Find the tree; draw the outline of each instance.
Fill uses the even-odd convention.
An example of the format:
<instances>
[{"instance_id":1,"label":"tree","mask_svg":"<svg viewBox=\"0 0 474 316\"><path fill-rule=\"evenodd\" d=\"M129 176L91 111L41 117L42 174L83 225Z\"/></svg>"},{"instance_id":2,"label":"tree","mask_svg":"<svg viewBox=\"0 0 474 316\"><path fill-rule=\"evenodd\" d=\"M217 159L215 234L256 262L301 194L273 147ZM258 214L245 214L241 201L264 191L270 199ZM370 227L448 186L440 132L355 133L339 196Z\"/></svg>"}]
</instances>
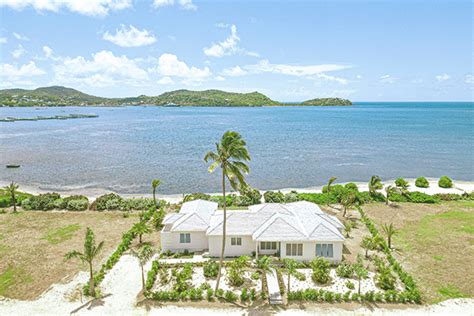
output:
<instances>
[{"instance_id":1,"label":"tree","mask_svg":"<svg viewBox=\"0 0 474 316\"><path fill-rule=\"evenodd\" d=\"M136 223L135 223L133 227L132 226L132 231L137 235L139 236L139 242L141 245L142 241L142 237L144 233L145 234L152 232L151 231L149 227L145 221L140 221Z\"/></svg>"},{"instance_id":2,"label":"tree","mask_svg":"<svg viewBox=\"0 0 474 316\"><path fill-rule=\"evenodd\" d=\"M145 281L144 266L153 256L155 252L153 248L149 245L145 244L138 249L139 250L131 249L130 250L131 255L137 258L139 262L141 268L142 290L143 291L145 291Z\"/></svg>"},{"instance_id":3,"label":"tree","mask_svg":"<svg viewBox=\"0 0 474 316\"><path fill-rule=\"evenodd\" d=\"M380 177L376 175L375 175L373 176L372 176L368 184L369 192L371 196L374 196L377 192L375 191L382 189L383 187L383 185Z\"/></svg>"},{"instance_id":4,"label":"tree","mask_svg":"<svg viewBox=\"0 0 474 316\"><path fill-rule=\"evenodd\" d=\"M9 185L4 188L11 198L11 202L13 206L13 213L17 213L16 204L16 196L17 190L19 187L19 185L14 183L13 180L10 185Z\"/></svg>"},{"instance_id":5,"label":"tree","mask_svg":"<svg viewBox=\"0 0 474 316\"><path fill-rule=\"evenodd\" d=\"M327 193L329 193L331 189L331 185L338 179L335 177L331 177L329 180L327 185L326 188Z\"/></svg>"},{"instance_id":6,"label":"tree","mask_svg":"<svg viewBox=\"0 0 474 316\"><path fill-rule=\"evenodd\" d=\"M353 228L354 228L355 224L355 223L348 219L346 220L345 220L343 224L344 226L344 230L346 238L350 238L350 233Z\"/></svg>"},{"instance_id":7,"label":"tree","mask_svg":"<svg viewBox=\"0 0 474 316\"><path fill-rule=\"evenodd\" d=\"M394 234L398 233L398 230L394 227L392 223L388 224L390 225L384 224L382 225L382 229L387 237L387 243L390 250L391 247L391 240Z\"/></svg>"},{"instance_id":8,"label":"tree","mask_svg":"<svg viewBox=\"0 0 474 316\"><path fill-rule=\"evenodd\" d=\"M291 276L295 276L298 273L297 268L299 264L298 263L296 260L289 258L284 258L283 261L284 267L287 273L288 281L288 287L287 291L289 294L290 290L290 282Z\"/></svg>"},{"instance_id":9,"label":"tree","mask_svg":"<svg viewBox=\"0 0 474 316\"><path fill-rule=\"evenodd\" d=\"M393 187L392 185L388 185L385 189L386 195L386 200L385 204L388 205L389 205L389 199L391 194L398 193L398 192L397 188Z\"/></svg>"},{"instance_id":10,"label":"tree","mask_svg":"<svg viewBox=\"0 0 474 316\"><path fill-rule=\"evenodd\" d=\"M227 207L226 206L226 178L230 183L232 188L236 190L246 185L244 174L249 174L249 167L242 161L249 161L250 157L244 141L239 133L231 131L226 131L222 137L220 143L216 143L216 152L209 151L204 158L205 162L213 161L212 162L208 169L209 173L214 172L219 166L222 171L223 212L223 217L222 246L219 264L219 269L215 291L218 291L220 280L225 248L226 236Z\"/></svg>"},{"instance_id":11,"label":"tree","mask_svg":"<svg viewBox=\"0 0 474 316\"><path fill-rule=\"evenodd\" d=\"M87 227L84 244L84 252L74 251L69 252L65 255L65 259L68 260L73 258L77 258L81 260L81 262L88 264L90 277L89 282L89 295L95 296L95 289L93 271L93 262L94 260L102 250L105 241L101 241L96 247L95 236L92 230L88 227Z\"/></svg>"},{"instance_id":12,"label":"tree","mask_svg":"<svg viewBox=\"0 0 474 316\"><path fill-rule=\"evenodd\" d=\"M152 181L152 185L153 199L155 207L157 205L156 200L156 191L157 187L161 184L161 181L158 179L153 179Z\"/></svg>"},{"instance_id":13,"label":"tree","mask_svg":"<svg viewBox=\"0 0 474 316\"><path fill-rule=\"evenodd\" d=\"M365 257L368 258L368 252L369 250L373 250L375 249L377 245L376 242L373 237L369 236L367 236L363 238L361 242L361 247L365 249Z\"/></svg>"},{"instance_id":14,"label":"tree","mask_svg":"<svg viewBox=\"0 0 474 316\"><path fill-rule=\"evenodd\" d=\"M358 202L357 193L352 190L343 188L345 189L340 194L338 199L343 208L343 217L345 217L348 209L356 205Z\"/></svg>"},{"instance_id":15,"label":"tree","mask_svg":"<svg viewBox=\"0 0 474 316\"><path fill-rule=\"evenodd\" d=\"M261 273L262 277L266 272L270 272L273 266L271 258L267 256L261 256L256 260L256 264L257 270ZM264 285L262 280L262 292L264 292Z\"/></svg>"},{"instance_id":16,"label":"tree","mask_svg":"<svg viewBox=\"0 0 474 316\"><path fill-rule=\"evenodd\" d=\"M361 257L359 255L357 262L354 266L354 272L358 280L358 293L360 296L361 280L367 278L368 274L368 271L363 265Z\"/></svg>"}]
</instances>

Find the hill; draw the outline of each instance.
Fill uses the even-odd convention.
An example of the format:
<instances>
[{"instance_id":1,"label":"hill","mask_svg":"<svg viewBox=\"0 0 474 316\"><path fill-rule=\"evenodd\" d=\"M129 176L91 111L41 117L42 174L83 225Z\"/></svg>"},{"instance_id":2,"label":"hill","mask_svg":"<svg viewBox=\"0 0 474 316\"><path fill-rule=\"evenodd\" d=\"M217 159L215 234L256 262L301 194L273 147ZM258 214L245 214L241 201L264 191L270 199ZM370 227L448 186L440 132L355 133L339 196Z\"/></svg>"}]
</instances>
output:
<instances>
[{"instance_id":1,"label":"hill","mask_svg":"<svg viewBox=\"0 0 474 316\"><path fill-rule=\"evenodd\" d=\"M301 105L348 105L353 104L348 100L336 98L317 99L309 100L299 104L285 104L275 101L264 95L258 92L242 93L229 92L218 90L190 91L192 90L177 90L163 93L157 96L151 96L141 95L136 97L120 98L108 98L98 97L84 93L74 89L60 86L52 86L39 88L33 90L19 89L10 89L0 90L0 106L17 106L21 107L36 106L105 106L138 105L206 106L227 107L245 106L243 107L266 106Z\"/></svg>"}]
</instances>

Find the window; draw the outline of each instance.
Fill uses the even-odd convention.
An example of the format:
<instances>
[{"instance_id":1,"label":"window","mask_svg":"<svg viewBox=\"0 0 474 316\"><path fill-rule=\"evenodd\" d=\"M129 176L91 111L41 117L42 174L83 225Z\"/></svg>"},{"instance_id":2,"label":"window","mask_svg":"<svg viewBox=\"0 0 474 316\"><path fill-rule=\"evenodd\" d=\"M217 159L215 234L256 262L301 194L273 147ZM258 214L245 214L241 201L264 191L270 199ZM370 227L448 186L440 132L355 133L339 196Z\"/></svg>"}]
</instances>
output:
<instances>
[{"instance_id":1,"label":"window","mask_svg":"<svg viewBox=\"0 0 474 316\"><path fill-rule=\"evenodd\" d=\"M261 242L260 245L260 250L277 250L277 242Z\"/></svg>"},{"instance_id":2,"label":"window","mask_svg":"<svg viewBox=\"0 0 474 316\"><path fill-rule=\"evenodd\" d=\"M316 256L323 257L333 257L333 244L316 244Z\"/></svg>"},{"instance_id":3,"label":"window","mask_svg":"<svg viewBox=\"0 0 474 316\"><path fill-rule=\"evenodd\" d=\"M289 256L302 256L303 254L303 244L286 244L286 255Z\"/></svg>"},{"instance_id":4,"label":"window","mask_svg":"<svg viewBox=\"0 0 474 316\"><path fill-rule=\"evenodd\" d=\"M191 237L190 233L181 233L180 236L180 243L190 243L191 241Z\"/></svg>"},{"instance_id":5,"label":"window","mask_svg":"<svg viewBox=\"0 0 474 316\"><path fill-rule=\"evenodd\" d=\"M242 244L242 238L238 237L231 237L231 245L234 246L241 246Z\"/></svg>"}]
</instances>

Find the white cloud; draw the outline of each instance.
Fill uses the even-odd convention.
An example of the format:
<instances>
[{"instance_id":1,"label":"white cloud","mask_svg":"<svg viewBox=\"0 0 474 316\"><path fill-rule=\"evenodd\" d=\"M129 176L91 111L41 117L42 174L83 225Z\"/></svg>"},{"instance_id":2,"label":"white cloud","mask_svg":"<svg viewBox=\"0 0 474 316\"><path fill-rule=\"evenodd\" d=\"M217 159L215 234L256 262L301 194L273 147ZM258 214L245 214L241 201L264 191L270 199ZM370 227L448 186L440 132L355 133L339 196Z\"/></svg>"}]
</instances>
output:
<instances>
[{"instance_id":1,"label":"white cloud","mask_svg":"<svg viewBox=\"0 0 474 316\"><path fill-rule=\"evenodd\" d=\"M244 70L239 66L235 66L235 67L228 68L223 70L223 74L227 76L235 77L240 76L246 75L248 72Z\"/></svg>"},{"instance_id":2,"label":"white cloud","mask_svg":"<svg viewBox=\"0 0 474 316\"><path fill-rule=\"evenodd\" d=\"M221 76L217 76L216 75L215 80L220 81L224 81L227 79L225 77Z\"/></svg>"},{"instance_id":3,"label":"white cloud","mask_svg":"<svg viewBox=\"0 0 474 316\"><path fill-rule=\"evenodd\" d=\"M251 73L271 73L287 75L294 76L308 76L320 74L327 72L335 71L340 70L351 68L353 66L334 64L305 65L303 66L299 65L279 64L273 64L266 60L261 60L258 64L244 66L244 69Z\"/></svg>"},{"instance_id":4,"label":"white cloud","mask_svg":"<svg viewBox=\"0 0 474 316\"><path fill-rule=\"evenodd\" d=\"M159 84L164 85L174 84L174 80L173 82L172 78L168 77L164 77L159 80L158 81Z\"/></svg>"},{"instance_id":5,"label":"white cloud","mask_svg":"<svg viewBox=\"0 0 474 316\"><path fill-rule=\"evenodd\" d=\"M26 64L24 64L19 67L15 65L9 64L0 64L0 77L3 79L0 81L11 82L15 82L23 80L28 79L33 76L37 76L45 74L46 72L36 66L35 62L31 61Z\"/></svg>"},{"instance_id":6,"label":"white cloud","mask_svg":"<svg viewBox=\"0 0 474 316\"><path fill-rule=\"evenodd\" d=\"M13 35L16 39L24 41L29 41L29 38L21 34L14 32Z\"/></svg>"},{"instance_id":7,"label":"white cloud","mask_svg":"<svg viewBox=\"0 0 474 316\"><path fill-rule=\"evenodd\" d=\"M136 47L149 45L155 43L156 39L152 33L145 29L140 30L135 27L131 25L127 26L122 24L120 29L116 30L114 35L110 34L107 30L103 36L103 39L111 42L119 46L124 47Z\"/></svg>"},{"instance_id":8,"label":"white cloud","mask_svg":"<svg viewBox=\"0 0 474 316\"><path fill-rule=\"evenodd\" d=\"M361 79L364 77L361 75L356 75L356 79Z\"/></svg>"},{"instance_id":9,"label":"white cloud","mask_svg":"<svg viewBox=\"0 0 474 316\"><path fill-rule=\"evenodd\" d=\"M474 84L474 76L471 74L469 74L465 76L465 78L464 82L467 84L472 84L470 85Z\"/></svg>"},{"instance_id":10,"label":"white cloud","mask_svg":"<svg viewBox=\"0 0 474 316\"><path fill-rule=\"evenodd\" d=\"M43 48L42 49L44 54L46 58L51 58L53 55L53 49L51 49L51 48L47 46L43 46Z\"/></svg>"},{"instance_id":11,"label":"white cloud","mask_svg":"<svg viewBox=\"0 0 474 316\"><path fill-rule=\"evenodd\" d=\"M17 59L24 55L27 51L24 49L22 45L19 45L16 49L11 52L11 54L13 57L13 58Z\"/></svg>"},{"instance_id":12,"label":"white cloud","mask_svg":"<svg viewBox=\"0 0 474 316\"><path fill-rule=\"evenodd\" d=\"M196 10L197 6L192 3L192 0L154 0L153 3L153 7L158 8L169 6L174 6L172 5L178 4L182 9L189 10Z\"/></svg>"},{"instance_id":13,"label":"white cloud","mask_svg":"<svg viewBox=\"0 0 474 316\"><path fill-rule=\"evenodd\" d=\"M344 85L349 83L349 80L341 77L332 76L324 74L325 73L319 73L321 74L316 74L316 77L322 79L329 81L331 81L339 83Z\"/></svg>"},{"instance_id":14,"label":"white cloud","mask_svg":"<svg viewBox=\"0 0 474 316\"><path fill-rule=\"evenodd\" d=\"M451 77L451 76L445 73L440 75L435 76L436 80L439 82L441 82L449 80Z\"/></svg>"},{"instance_id":15,"label":"white cloud","mask_svg":"<svg viewBox=\"0 0 474 316\"><path fill-rule=\"evenodd\" d=\"M160 56L158 61L158 65L155 70L155 71L164 76L186 78L190 80L194 80L198 81L210 76L212 71L207 67L201 68L193 67L195 66L190 67L184 62L179 60L177 56L169 53L165 53Z\"/></svg>"},{"instance_id":16,"label":"white cloud","mask_svg":"<svg viewBox=\"0 0 474 316\"><path fill-rule=\"evenodd\" d=\"M138 66L136 61L124 55L120 56L115 56L111 51L101 51L92 55L92 59L88 60L81 56L73 58L67 57L61 59L61 62L53 66L55 74L54 81L60 84L70 83L94 86L108 86L121 83L132 85L139 85L148 80L148 73L143 69Z\"/></svg>"},{"instance_id":17,"label":"white cloud","mask_svg":"<svg viewBox=\"0 0 474 316\"><path fill-rule=\"evenodd\" d=\"M133 0L60 0L0 0L0 7L6 6L16 10L20 10L31 7L38 11L47 11L58 12L62 9L66 9L77 13L92 16L106 16L111 11L116 10L120 10L131 7Z\"/></svg>"},{"instance_id":18,"label":"white cloud","mask_svg":"<svg viewBox=\"0 0 474 316\"><path fill-rule=\"evenodd\" d=\"M392 84L396 82L397 80L397 78L390 76L392 75L385 74L387 75L382 75L380 78L380 82L383 83Z\"/></svg>"},{"instance_id":19,"label":"white cloud","mask_svg":"<svg viewBox=\"0 0 474 316\"><path fill-rule=\"evenodd\" d=\"M4 44L8 42L6 41L8 41L6 37L0 37L0 44Z\"/></svg>"},{"instance_id":20,"label":"white cloud","mask_svg":"<svg viewBox=\"0 0 474 316\"><path fill-rule=\"evenodd\" d=\"M247 55L255 57L259 56L257 53L248 51L239 47L238 44L241 41L237 33L237 27L234 25L230 25L219 23L216 27L225 28L229 27L232 33L224 40L220 42L212 44L210 47L204 47L203 51L205 55L213 57L221 57L231 55L233 55L237 53L241 53Z\"/></svg>"}]
</instances>

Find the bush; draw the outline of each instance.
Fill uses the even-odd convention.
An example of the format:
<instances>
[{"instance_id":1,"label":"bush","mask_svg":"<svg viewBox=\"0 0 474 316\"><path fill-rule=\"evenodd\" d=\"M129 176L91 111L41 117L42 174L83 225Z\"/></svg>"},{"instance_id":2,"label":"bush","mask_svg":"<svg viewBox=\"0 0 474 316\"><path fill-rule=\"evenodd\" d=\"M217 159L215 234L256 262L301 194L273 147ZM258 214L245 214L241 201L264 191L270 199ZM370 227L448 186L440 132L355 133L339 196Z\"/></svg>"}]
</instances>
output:
<instances>
[{"instance_id":1,"label":"bush","mask_svg":"<svg viewBox=\"0 0 474 316\"><path fill-rule=\"evenodd\" d=\"M389 267L383 265L379 267L379 272L376 276L376 282L377 286L384 290L391 290L395 289L395 285L396 279L394 275L392 273Z\"/></svg>"},{"instance_id":2,"label":"bush","mask_svg":"<svg viewBox=\"0 0 474 316\"><path fill-rule=\"evenodd\" d=\"M444 188L452 188L453 186L452 178L451 180L448 176L443 176L439 179L438 183L439 187Z\"/></svg>"},{"instance_id":3,"label":"bush","mask_svg":"<svg viewBox=\"0 0 474 316\"><path fill-rule=\"evenodd\" d=\"M291 191L291 192L284 195L285 204L286 203L290 203L299 201L299 197L297 192L295 191Z\"/></svg>"},{"instance_id":4,"label":"bush","mask_svg":"<svg viewBox=\"0 0 474 316\"><path fill-rule=\"evenodd\" d=\"M244 280L242 276L243 274L241 270L234 267L230 267L228 270L228 272L227 279L230 285L237 287L241 286L244 282Z\"/></svg>"},{"instance_id":5,"label":"bush","mask_svg":"<svg viewBox=\"0 0 474 316\"><path fill-rule=\"evenodd\" d=\"M395 180L395 185L400 188L405 189L407 189L409 187L409 183L403 178L400 177Z\"/></svg>"},{"instance_id":6,"label":"bush","mask_svg":"<svg viewBox=\"0 0 474 316\"><path fill-rule=\"evenodd\" d=\"M240 298L241 302L245 302L248 301L249 297L248 293L247 288L243 288L241 293Z\"/></svg>"},{"instance_id":7,"label":"bush","mask_svg":"<svg viewBox=\"0 0 474 316\"><path fill-rule=\"evenodd\" d=\"M133 199L128 199L124 201L127 206L127 209L134 210L147 210L153 207L155 207L153 199L149 198L131 198ZM161 201L157 201L157 205L161 203Z\"/></svg>"},{"instance_id":8,"label":"bush","mask_svg":"<svg viewBox=\"0 0 474 316\"><path fill-rule=\"evenodd\" d=\"M61 201L60 206L59 208L64 209L66 209L70 211L82 211L87 210L89 206L89 202L87 197L82 195L73 195L75 196L70 196L63 199L60 199L56 201Z\"/></svg>"},{"instance_id":9,"label":"bush","mask_svg":"<svg viewBox=\"0 0 474 316\"><path fill-rule=\"evenodd\" d=\"M355 289L355 284L353 282L349 281L348 280L345 284L348 289L353 290Z\"/></svg>"},{"instance_id":10,"label":"bush","mask_svg":"<svg viewBox=\"0 0 474 316\"><path fill-rule=\"evenodd\" d=\"M213 299L213 295L214 293L212 289L210 288L208 289L207 289L206 293L206 297L208 301L212 301Z\"/></svg>"},{"instance_id":11,"label":"bush","mask_svg":"<svg viewBox=\"0 0 474 316\"><path fill-rule=\"evenodd\" d=\"M310 265L313 271L312 276L313 281L317 283L323 284L327 284L331 280L330 273L330 265L328 261L321 257L318 257L310 262Z\"/></svg>"},{"instance_id":12,"label":"bush","mask_svg":"<svg viewBox=\"0 0 474 316\"><path fill-rule=\"evenodd\" d=\"M429 187L429 183L427 179L423 177L420 177L416 179L415 183L416 187L424 188L428 188Z\"/></svg>"},{"instance_id":13,"label":"bush","mask_svg":"<svg viewBox=\"0 0 474 316\"><path fill-rule=\"evenodd\" d=\"M345 188L350 190L359 191L357 186L356 184L351 182L351 183L344 184L346 185L344 186Z\"/></svg>"},{"instance_id":14,"label":"bush","mask_svg":"<svg viewBox=\"0 0 474 316\"><path fill-rule=\"evenodd\" d=\"M432 204L440 202L438 201L440 200L435 197L421 192L410 192L409 194L409 198L410 202L415 203L428 203Z\"/></svg>"},{"instance_id":15,"label":"bush","mask_svg":"<svg viewBox=\"0 0 474 316\"><path fill-rule=\"evenodd\" d=\"M231 291L229 290L225 292L224 297L227 301L231 302L235 302L237 299L237 295Z\"/></svg>"},{"instance_id":16,"label":"bush","mask_svg":"<svg viewBox=\"0 0 474 316\"><path fill-rule=\"evenodd\" d=\"M247 186L242 190L241 191L239 196L236 196L234 202L235 206L248 206L256 204L260 204L262 196L259 190Z\"/></svg>"},{"instance_id":17,"label":"bush","mask_svg":"<svg viewBox=\"0 0 474 316\"><path fill-rule=\"evenodd\" d=\"M199 199L204 200L210 200L211 196L207 194L203 193L193 193L184 196L183 202L186 202L195 200Z\"/></svg>"},{"instance_id":18,"label":"bush","mask_svg":"<svg viewBox=\"0 0 474 316\"><path fill-rule=\"evenodd\" d=\"M203 265L203 269L204 275L206 278L215 278L217 277L219 268L219 264L217 262L213 261L208 261Z\"/></svg>"},{"instance_id":19,"label":"bush","mask_svg":"<svg viewBox=\"0 0 474 316\"><path fill-rule=\"evenodd\" d=\"M114 210L119 209L123 202L123 198L118 195L114 193L110 193L98 197L91 205L89 209L99 211L110 210Z\"/></svg>"},{"instance_id":20,"label":"bush","mask_svg":"<svg viewBox=\"0 0 474 316\"><path fill-rule=\"evenodd\" d=\"M441 193L437 194L434 194L433 197L442 201L453 201L462 200L463 198L463 196L459 194L447 193Z\"/></svg>"},{"instance_id":21,"label":"bush","mask_svg":"<svg viewBox=\"0 0 474 316\"><path fill-rule=\"evenodd\" d=\"M254 280L258 280L262 277L261 276L259 272L253 272L251 275L251 279Z\"/></svg>"},{"instance_id":22,"label":"bush","mask_svg":"<svg viewBox=\"0 0 474 316\"><path fill-rule=\"evenodd\" d=\"M317 204L326 205L336 203L337 201L332 197L328 194L322 193L299 193L298 196L299 200L302 200L310 202Z\"/></svg>"},{"instance_id":23,"label":"bush","mask_svg":"<svg viewBox=\"0 0 474 316\"><path fill-rule=\"evenodd\" d=\"M249 296L251 301L255 301L256 297L256 291L253 287L250 291L250 295Z\"/></svg>"},{"instance_id":24,"label":"bush","mask_svg":"<svg viewBox=\"0 0 474 316\"><path fill-rule=\"evenodd\" d=\"M342 278L352 278L354 274L354 267L349 263L345 261L344 260L336 269L336 275Z\"/></svg>"},{"instance_id":25,"label":"bush","mask_svg":"<svg viewBox=\"0 0 474 316\"><path fill-rule=\"evenodd\" d=\"M46 194L41 194L36 196L32 196L22 201L22 207L26 210L35 210L46 211L51 210L57 207L56 201L60 199L60 195L57 193L44 193Z\"/></svg>"},{"instance_id":26,"label":"bush","mask_svg":"<svg viewBox=\"0 0 474 316\"><path fill-rule=\"evenodd\" d=\"M264 199L266 203L284 203L285 201L285 199L284 194L279 191L278 192L268 191L264 193Z\"/></svg>"}]
</instances>

